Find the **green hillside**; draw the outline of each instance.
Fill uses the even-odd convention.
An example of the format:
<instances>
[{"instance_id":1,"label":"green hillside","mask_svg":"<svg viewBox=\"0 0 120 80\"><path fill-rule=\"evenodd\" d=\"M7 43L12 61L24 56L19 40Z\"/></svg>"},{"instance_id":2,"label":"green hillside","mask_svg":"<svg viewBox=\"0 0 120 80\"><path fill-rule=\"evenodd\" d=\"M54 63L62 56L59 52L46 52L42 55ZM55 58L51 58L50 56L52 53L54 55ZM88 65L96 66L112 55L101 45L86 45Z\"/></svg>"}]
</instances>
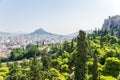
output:
<instances>
[{"instance_id":1,"label":"green hillside","mask_svg":"<svg viewBox=\"0 0 120 80\"><path fill-rule=\"evenodd\" d=\"M84 80L82 79L76 78L76 77L81 75L81 74L85 74L84 76L80 76L84 78L84 77L88 80L120 80L120 73L119 75L120 69L120 39L114 36L107 34L101 36L99 33L100 32L96 30L86 36L81 34L77 35L80 37L78 39L78 37L68 41L66 41L61 44L56 46L57 45L52 44L42 50L38 49L40 47L35 45L29 46L28 46L26 50L20 49L21 48L15 49L11 52L11 57L10 55L9 59L1 59L1 61L11 61L14 63L11 63L7 62L6 65L1 63L0 64L0 80L72 80L75 78L75 80ZM17 62L17 60L21 60L23 62ZM79 74L75 74L78 72ZM38 58L41 57L40 59ZM83 71L82 73L80 72ZM85 62L84 60L85 58ZM85 72L84 70L85 68Z\"/></svg>"}]
</instances>

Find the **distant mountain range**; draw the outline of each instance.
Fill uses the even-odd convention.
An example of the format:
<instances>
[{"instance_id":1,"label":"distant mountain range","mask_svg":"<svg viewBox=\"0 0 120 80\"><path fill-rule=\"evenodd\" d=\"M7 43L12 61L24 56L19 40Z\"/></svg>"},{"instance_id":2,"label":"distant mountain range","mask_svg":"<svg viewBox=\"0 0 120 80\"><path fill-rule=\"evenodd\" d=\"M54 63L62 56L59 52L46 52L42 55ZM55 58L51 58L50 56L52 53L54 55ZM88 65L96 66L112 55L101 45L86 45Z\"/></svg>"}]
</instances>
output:
<instances>
[{"instance_id":1,"label":"distant mountain range","mask_svg":"<svg viewBox=\"0 0 120 80\"><path fill-rule=\"evenodd\" d=\"M0 36L4 36L2 37L6 36L10 36L12 34L10 33L4 32L0 32Z\"/></svg>"},{"instance_id":2,"label":"distant mountain range","mask_svg":"<svg viewBox=\"0 0 120 80\"><path fill-rule=\"evenodd\" d=\"M55 34L48 32L41 28L38 29L31 33L27 34L18 34L14 35L16 34L8 33L4 32L0 32L0 37L3 36L1 37L8 36L12 36L10 35L14 36L15 35L16 36L17 35L33 35L31 36L38 35L42 36L40 35L45 36L50 36L54 37L52 36L58 37L71 38L76 37L78 34L78 32L72 33L67 35L63 35ZM89 33L93 31L94 30L88 30L84 32Z\"/></svg>"},{"instance_id":3,"label":"distant mountain range","mask_svg":"<svg viewBox=\"0 0 120 80\"><path fill-rule=\"evenodd\" d=\"M104 32L105 30L110 34L112 34L116 36L120 36L120 15L117 15L115 16L110 17L109 15L109 18L104 20L104 23L102 27L101 32ZM57 37L72 38L77 36L78 34L78 32L72 33L67 35L63 35L55 34L48 32L41 28L38 29L33 32L25 34L16 34L4 32L0 32L0 37L9 36L13 35L11 36L25 35L30 35L34 36L35 35L40 36L38 35L42 36L40 35L45 36L49 37L47 36ZM92 32L94 30L86 30L85 32L88 34Z\"/></svg>"}]
</instances>

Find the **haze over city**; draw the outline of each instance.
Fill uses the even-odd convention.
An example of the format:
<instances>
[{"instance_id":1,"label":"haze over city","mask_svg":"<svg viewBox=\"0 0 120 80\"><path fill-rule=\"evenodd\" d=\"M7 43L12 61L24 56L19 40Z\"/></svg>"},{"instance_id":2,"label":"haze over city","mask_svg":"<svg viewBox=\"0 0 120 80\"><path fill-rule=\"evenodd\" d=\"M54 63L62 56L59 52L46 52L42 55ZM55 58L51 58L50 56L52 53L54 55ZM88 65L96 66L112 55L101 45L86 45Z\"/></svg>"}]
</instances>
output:
<instances>
[{"instance_id":1,"label":"haze over city","mask_svg":"<svg viewBox=\"0 0 120 80\"><path fill-rule=\"evenodd\" d=\"M40 28L42 28L50 32L60 34L67 34L75 32L79 30L79 29L88 30L94 29L97 28L101 28L104 21L108 16L119 15L120 11L120 1L118 0L0 0L0 31L3 32L32 32L37 29Z\"/></svg>"},{"instance_id":2,"label":"haze over city","mask_svg":"<svg viewBox=\"0 0 120 80\"><path fill-rule=\"evenodd\" d=\"M0 0L0 80L120 80L120 0Z\"/></svg>"}]
</instances>

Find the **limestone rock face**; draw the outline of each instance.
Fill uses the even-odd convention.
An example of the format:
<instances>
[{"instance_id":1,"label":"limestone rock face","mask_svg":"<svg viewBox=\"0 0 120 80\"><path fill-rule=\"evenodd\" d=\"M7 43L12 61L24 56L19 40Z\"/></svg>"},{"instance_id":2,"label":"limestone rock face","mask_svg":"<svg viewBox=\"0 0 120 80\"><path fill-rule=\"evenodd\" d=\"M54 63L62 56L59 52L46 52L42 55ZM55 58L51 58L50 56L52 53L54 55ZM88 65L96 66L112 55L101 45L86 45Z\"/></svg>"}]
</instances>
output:
<instances>
[{"instance_id":1,"label":"limestone rock face","mask_svg":"<svg viewBox=\"0 0 120 80\"><path fill-rule=\"evenodd\" d=\"M117 16L115 16L110 17L109 15L109 18L104 20L104 23L101 30L103 33L106 29L107 30L109 34L113 34L118 37L119 36L120 28L120 15L115 15Z\"/></svg>"}]
</instances>

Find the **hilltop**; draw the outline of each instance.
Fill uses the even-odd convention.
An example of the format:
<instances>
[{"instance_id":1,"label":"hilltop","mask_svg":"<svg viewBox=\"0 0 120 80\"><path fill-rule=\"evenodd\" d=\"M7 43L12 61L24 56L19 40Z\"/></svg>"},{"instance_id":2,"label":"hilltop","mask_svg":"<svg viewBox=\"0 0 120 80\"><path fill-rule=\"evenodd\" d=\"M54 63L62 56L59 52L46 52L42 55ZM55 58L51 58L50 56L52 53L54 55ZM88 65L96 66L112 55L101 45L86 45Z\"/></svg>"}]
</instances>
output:
<instances>
[{"instance_id":1,"label":"hilltop","mask_svg":"<svg viewBox=\"0 0 120 80\"><path fill-rule=\"evenodd\" d=\"M44 30L45 29L40 28L31 33L33 35L37 34L38 35L55 35L51 33Z\"/></svg>"}]
</instances>

